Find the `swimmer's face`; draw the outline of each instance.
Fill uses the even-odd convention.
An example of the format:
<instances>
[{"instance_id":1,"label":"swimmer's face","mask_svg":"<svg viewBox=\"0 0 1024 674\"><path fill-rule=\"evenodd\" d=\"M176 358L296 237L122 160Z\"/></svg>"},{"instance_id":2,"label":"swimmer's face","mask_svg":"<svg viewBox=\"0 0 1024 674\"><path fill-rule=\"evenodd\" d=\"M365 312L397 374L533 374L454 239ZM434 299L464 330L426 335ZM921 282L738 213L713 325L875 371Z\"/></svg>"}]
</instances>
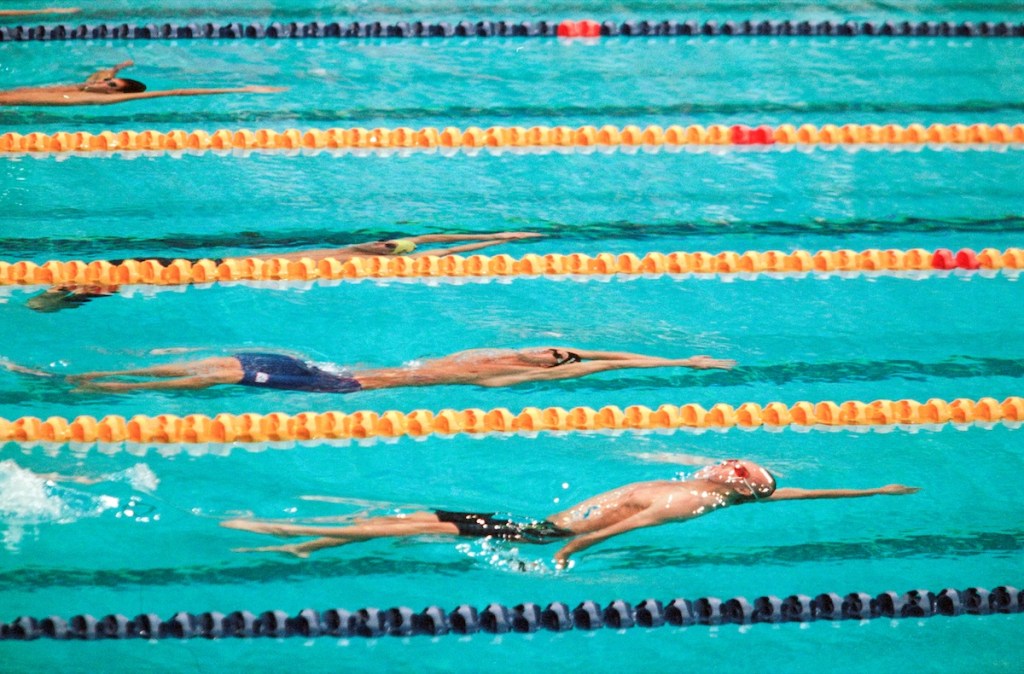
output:
<instances>
[{"instance_id":1,"label":"swimmer's face","mask_svg":"<svg viewBox=\"0 0 1024 674\"><path fill-rule=\"evenodd\" d=\"M367 255L380 256L396 255L397 242L393 240L385 240L361 244L353 247L359 252Z\"/></svg>"},{"instance_id":2,"label":"swimmer's face","mask_svg":"<svg viewBox=\"0 0 1024 674\"><path fill-rule=\"evenodd\" d=\"M770 496L776 490L776 481L769 471L753 462L733 459L725 461L719 464L701 469L694 474L694 478L706 480L727 486L742 498L754 500Z\"/></svg>"}]
</instances>

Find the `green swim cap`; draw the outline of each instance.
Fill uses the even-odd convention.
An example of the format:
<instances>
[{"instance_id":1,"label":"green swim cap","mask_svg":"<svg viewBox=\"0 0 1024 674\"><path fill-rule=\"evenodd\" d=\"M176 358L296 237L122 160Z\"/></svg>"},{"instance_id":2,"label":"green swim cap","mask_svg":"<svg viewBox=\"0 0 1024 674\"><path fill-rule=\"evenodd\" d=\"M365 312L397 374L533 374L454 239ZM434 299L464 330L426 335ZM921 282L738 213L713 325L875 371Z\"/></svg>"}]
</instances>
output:
<instances>
[{"instance_id":1,"label":"green swim cap","mask_svg":"<svg viewBox=\"0 0 1024 674\"><path fill-rule=\"evenodd\" d=\"M416 245L413 241L406 239L394 239L395 247L392 254L397 255L407 254L412 252L416 249Z\"/></svg>"}]
</instances>

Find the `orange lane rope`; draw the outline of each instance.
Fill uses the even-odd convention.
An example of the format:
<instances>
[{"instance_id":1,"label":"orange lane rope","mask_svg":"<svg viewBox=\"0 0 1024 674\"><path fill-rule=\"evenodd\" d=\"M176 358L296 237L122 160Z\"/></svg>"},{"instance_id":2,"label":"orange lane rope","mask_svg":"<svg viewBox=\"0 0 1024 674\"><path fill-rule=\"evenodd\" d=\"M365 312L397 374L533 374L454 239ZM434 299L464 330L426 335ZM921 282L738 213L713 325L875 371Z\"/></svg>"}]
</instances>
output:
<instances>
[{"instance_id":1,"label":"orange lane rope","mask_svg":"<svg viewBox=\"0 0 1024 674\"><path fill-rule=\"evenodd\" d=\"M620 275L637 277L666 274L723 275L834 273L941 273L953 271L994 273L1004 269L1012 275L1024 268L1024 248L986 248L978 252L971 250L882 249L818 251L797 250L787 253L779 251L646 253L643 257L633 254L528 254L516 259L506 254L460 256L456 255L411 257L387 256L355 258L342 262L334 258L289 260L281 258L239 258L220 261L176 259L166 266L155 260L126 260L117 264L103 261L0 262L0 286L79 285L88 286L153 285L172 286L240 281L292 281L474 277L483 278Z\"/></svg>"},{"instance_id":2,"label":"orange lane rope","mask_svg":"<svg viewBox=\"0 0 1024 674\"><path fill-rule=\"evenodd\" d=\"M647 147L813 145L817 146L954 145L1007 145L1024 143L1024 124L937 124L847 124L758 126L734 125L645 126L591 126L477 127L373 128L287 129L283 131L264 129L169 131L103 131L95 134L84 132L26 133L7 132L0 135L0 153L172 152L177 151L246 150L405 149L409 150L499 148L610 148Z\"/></svg>"},{"instance_id":3,"label":"orange lane rope","mask_svg":"<svg viewBox=\"0 0 1024 674\"><path fill-rule=\"evenodd\" d=\"M655 409L639 405L620 407L527 407L516 413L504 408L401 412L397 411L307 412L291 415L279 412L262 415L255 413L177 416L172 414L94 417L85 415L70 419L55 416L44 419L28 416L12 420L0 419L0 442L37 443L111 443L174 444L291 442L302 441L346 441L462 434L610 431L726 430L839 428L934 427L949 424L990 426L999 422L1017 428L1024 419L1024 398L1012 396L1000 401L993 398L941 400L935 397L924 402L914 400L834 401L759 404L748 401L736 407L723 402L706 409L695 403L680 405L664 404Z\"/></svg>"}]
</instances>

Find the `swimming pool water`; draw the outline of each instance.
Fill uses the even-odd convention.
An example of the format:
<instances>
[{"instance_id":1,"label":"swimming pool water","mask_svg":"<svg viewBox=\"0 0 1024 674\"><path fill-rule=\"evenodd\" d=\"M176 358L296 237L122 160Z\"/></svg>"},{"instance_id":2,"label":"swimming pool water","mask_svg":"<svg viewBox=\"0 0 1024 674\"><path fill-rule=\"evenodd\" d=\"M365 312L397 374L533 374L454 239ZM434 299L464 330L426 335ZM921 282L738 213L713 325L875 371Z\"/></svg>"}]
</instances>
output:
<instances>
[{"instance_id":1,"label":"swimming pool water","mask_svg":"<svg viewBox=\"0 0 1024 674\"><path fill-rule=\"evenodd\" d=\"M0 621L24 615L204 611L411 606L627 599L984 587L1017 582L1023 551L1020 431L999 425L991 430L685 433L431 439L204 452L154 448L108 453L3 446L0 479ZM202 356L262 347L355 366L396 365L465 348L564 344L677 356L705 353L740 361L734 372L647 370L505 389L450 387L363 392L349 396L220 388L190 393L87 394L0 370L0 417L429 409L687 403L1006 397L1021 394L1021 284L1010 277L934 278L577 281L519 278L508 284L349 283L277 289L222 285L151 293L141 287L55 315L30 312L20 287L0 291L0 357L60 373L167 362L149 350L186 346ZM0 257L5 260L227 255L339 245L385 237L451 231L531 230L545 236L486 252L587 252L1019 246L1024 210L1021 150L925 148L914 151L706 152L343 156L23 157L0 160ZM1013 40L607 40L596 43L504 40L0 44L0 87L51 82L50 63L70 77L131 57L138 77L156 87L281 84L288 94L160 101L109 107L0 110L0 131L371 126L586 124L1017 122L1022 105L1019 48ZM571 665L605 671L630 667L820 666L822 652L850 654L827 662L831 671L1018 671L1020 616L915 621L707 628L405 640L4 644L4 666L16 672L42 666L74 672L374 666L393 671L447 671L473 663L503 671ZM268 542L216 526L231 514L309 518L437 507L542 515L624 482L675 476L682 467L648 462L636 454L661 452L748 457L777 471L782 485L818 488L908 483L924 488L915 496L733 508L693 522L631 533L582 553L569 573L552 572L549 547L422 539L373 542L317 553L309 560L232 553L229 548ZM468 8L404 3L401 11L432 19L553 15L656 19L690 10L722 17L847 18L1016 18L1020 7L971 3L848 6L836 11L793 5L588 5L586 12L522 3ZM397 16L394 7L299 3L276 7L224 4L207 17ZM100 485L47 488L21 470L114 476ZM194 4L180 2L149 8L148 17L195 21ZM83 20L114 20L125 8L107 3L84 11Z\"/></svg>"}]
</instances>

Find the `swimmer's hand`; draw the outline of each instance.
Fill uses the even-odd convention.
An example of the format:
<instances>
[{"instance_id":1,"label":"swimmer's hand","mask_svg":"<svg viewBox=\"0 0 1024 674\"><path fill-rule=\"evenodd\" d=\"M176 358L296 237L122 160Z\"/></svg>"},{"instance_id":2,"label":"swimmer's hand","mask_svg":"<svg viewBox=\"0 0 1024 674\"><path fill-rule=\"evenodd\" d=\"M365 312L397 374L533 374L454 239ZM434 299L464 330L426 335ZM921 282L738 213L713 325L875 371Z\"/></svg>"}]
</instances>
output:
<instances>
[{"instance_id":1,"label":"swimmer's hand","mask_svg":"<svg viewBox=\"0 0 1024 674\"><path fill-rule=\"evenodd\" d=\"M514 240L530 238L539 238L543 236L542 234L533 232L503 232L494 235L493 238L497 240Z\"/></svg>"},{"instance_id":2,"label":"swimmer's hand","mask_svg":"<svg viewBox=\"0 0 1024 674\"><path fill-rule=\"evenodd\" d=\"M264 94L283 92L288 90L288 87L267 86L259 85L251 85L240 88L236 91L240 92Z\"/></svg>"},{"instance_id":3,"label":"swimmer's hand","mask_svg":"<svg viewBox=\"0 0 1024 674\"><path fill-rule=\"evenodd\" d=\"M920 491L921 487L914 487L898 484L890 484L879 488L877 492L881 495L906 495L915 493Z\"/></svg>"},{"instance_id":4,"label":"swimmer's hand","mask_svg":"<svg viewBox=\"0 0 1024 674\"><path fill-rule=\"evenodd\" d=\"M567 570L573 566L574 562L570 561L570 553L565 552L564 550L561 550L555 554L553 559L554 561L556 570Z\"/></svg>"},{"instance_id":5,"label":"swimmer's hand","mask_svg":"<svg viewBox=\"0 0 1024 674\"><path fill-rule=\"evenodd\" d=\"M705 355L697 355L686 360L686 366L696 369L716 369L729 370L736 366L736 361L731 359L715 359Z\"/></svg>"}]
</instances>

